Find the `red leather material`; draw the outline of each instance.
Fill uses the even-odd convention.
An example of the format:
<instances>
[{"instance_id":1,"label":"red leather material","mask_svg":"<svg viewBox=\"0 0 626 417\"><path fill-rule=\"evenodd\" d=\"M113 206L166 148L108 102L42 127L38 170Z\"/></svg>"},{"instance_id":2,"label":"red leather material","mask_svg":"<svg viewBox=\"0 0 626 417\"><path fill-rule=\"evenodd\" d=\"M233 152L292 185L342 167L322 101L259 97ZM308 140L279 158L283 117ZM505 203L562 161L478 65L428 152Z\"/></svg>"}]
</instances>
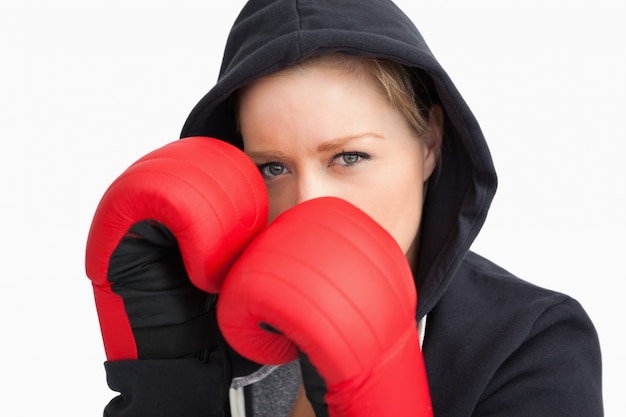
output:
<instances>
[{"instance_id":1,"label":"red leather material","mask_svg":"<svg viewBox=\"0 0 626 417\"><path fill-rule=\"evenodd\" d=\"M345 201L330 196L305 202L283 213L250 244L227 275L218 304L218 323L226 339L240 354L260 363L279 364L296 358L298 349L307 355L327 384L326 400L331 416L429 416L432 412L422 354L419 345L415 315L417 296L410 268L404 255L392 236L362 211Z\"/></svg>"},{"instance_id":2,"label":"red leather material","mask_svg":"<svg viewBox=\"0 0 626 417\"><path fill-rule=\"evenodd\" d=\"M267 224L268 210L267 195L263 179L254 163L239 149L222 141L205 137L192 137L172 142L148 154L134 163L110 185L97 207L89 232L86 249L86 273L92 281L106 353L109 360L137 358L132 330L121 297L112 291L108 273L111 256L132 225L144 220L153 220L164 225L176 238L189 279L201 290L211 293L219 292L225 274L244 247Z\"/></svg>"}]
</instances>

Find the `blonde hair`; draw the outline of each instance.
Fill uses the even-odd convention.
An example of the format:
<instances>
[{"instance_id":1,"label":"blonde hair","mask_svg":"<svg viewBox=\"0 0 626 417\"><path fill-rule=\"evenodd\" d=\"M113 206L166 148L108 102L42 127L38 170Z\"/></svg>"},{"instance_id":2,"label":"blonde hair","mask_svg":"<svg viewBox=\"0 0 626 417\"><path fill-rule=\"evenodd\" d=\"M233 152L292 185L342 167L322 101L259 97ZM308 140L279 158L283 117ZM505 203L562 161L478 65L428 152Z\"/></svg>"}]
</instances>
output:
<instances>
[{"instance_id":1,"label":"blonde hair","mask_svg":"<svg viewBox=\"0 0 626 417\"><path fill-rule=\"evenodd\" d=\"M427 131L429 122L428 117L431 105L430 95L425 87L423 93L429 97L424 97L416 92L416 81L423 85L421 80L416 79L415 73L410 72L408 68L392 62L378 59L370 59L367 63L369 64L371 73L381 86L386 94L392 106L402 113L416 133L420 136Z\"/></svg>"}]
</instances>

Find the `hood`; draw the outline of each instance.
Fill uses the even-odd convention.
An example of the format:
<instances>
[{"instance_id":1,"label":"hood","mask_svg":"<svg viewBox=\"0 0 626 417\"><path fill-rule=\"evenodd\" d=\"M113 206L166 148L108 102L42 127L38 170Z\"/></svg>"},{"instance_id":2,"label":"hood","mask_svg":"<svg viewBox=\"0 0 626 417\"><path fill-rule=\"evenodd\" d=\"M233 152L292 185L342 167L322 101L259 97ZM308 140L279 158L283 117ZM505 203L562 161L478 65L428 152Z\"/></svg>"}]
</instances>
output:
<instances>
[{"instance_id":1,"label":"hood","mask_svg":"<svg viewBox=\"0 0 626 417\"><path fill-rule=\"evenodd\" d=\"M409 67L420 68L431 76L446 116L442 158L436 178L430 181L424 207L420 237L419 262L414 271L419 300L417 315L418 320L430 311L445 291L483 224L495 192L497 180L490 153L480 128L469 108L446 73L437 61L414 24L394 3L388 0L249 0L234 23L227 42L218 81L192 110L182 129L181 138L198 135L219 138L242 148L241 139L236 131L235 115L227 100L233 92L263 76L315 55L335 52L388 59Z\"/></svg>"}]
</instances>

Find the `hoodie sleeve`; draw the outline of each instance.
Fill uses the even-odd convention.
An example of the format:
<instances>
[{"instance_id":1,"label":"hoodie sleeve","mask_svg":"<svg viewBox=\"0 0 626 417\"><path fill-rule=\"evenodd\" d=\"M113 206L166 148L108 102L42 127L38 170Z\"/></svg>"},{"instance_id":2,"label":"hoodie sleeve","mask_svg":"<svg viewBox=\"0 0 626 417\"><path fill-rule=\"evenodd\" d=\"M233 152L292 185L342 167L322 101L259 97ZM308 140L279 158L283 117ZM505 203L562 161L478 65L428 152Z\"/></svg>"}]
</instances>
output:
<instances>
[{"instance_id":1,"label":"hoodie sleeve","mask_svg":"<svg viewBox=\"0 0 626 417\"><path fill-rule=\"evenodd\" d=\"M111 400L104 410L104 417L133 417L146 416L157 417L164 416L193 417L197 416L210 417L229 416L228 387L229 376L223 360L214 354L208 364L196 359L147 360L136 360L105 362L108 386L119 394Z\"/></svg>"},{"instance_id":2,"label":"hoodie sleeve","mask_svg":"<svg viewBox=\"0 0 626 417\"><path fill-rule=\"evenodd\" d=\"M523 344L503 363L489 383L472 415L476 417L496 416L519 417L594 416L599 417L603 415L601 361L600 348L597 333L588 316L578 302L567 297L563 302L546 308L533 324Z\"/></svg>"}]
</instances>

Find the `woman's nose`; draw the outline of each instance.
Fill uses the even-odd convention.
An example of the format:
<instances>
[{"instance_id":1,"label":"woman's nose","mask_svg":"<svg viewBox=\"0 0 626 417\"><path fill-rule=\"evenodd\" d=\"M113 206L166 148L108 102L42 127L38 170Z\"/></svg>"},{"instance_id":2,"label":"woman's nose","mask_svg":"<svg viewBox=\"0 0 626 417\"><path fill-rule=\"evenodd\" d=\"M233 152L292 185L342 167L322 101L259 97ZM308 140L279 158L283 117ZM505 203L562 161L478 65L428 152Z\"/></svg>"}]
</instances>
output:
<instances>
[{"instance_id":1,"label":"woman's nose","mask_svg":"<svg viewBox=\"0 0 626 417\"><path fill-rule=\"evenodd\" d=\"M298 179L296 192L295 205L315 198L334 195L333 186L331 182L326 179L311 175L309 176L303 176Z\"/></svg>"},{"instance_id":2,"label":"woman's nose","mask_svg":"<svg viewBox=\"0 0 626 417\"><path fill-rule=\"evenodd\" d=\"M301 203L315 198L327 196L337 196L337 185L327 178L308 174L303 175L294 176L295 180L290 182L282 187L275 187L270 194L270 222L283 212Z\"/></svg>"}]
</instances>

